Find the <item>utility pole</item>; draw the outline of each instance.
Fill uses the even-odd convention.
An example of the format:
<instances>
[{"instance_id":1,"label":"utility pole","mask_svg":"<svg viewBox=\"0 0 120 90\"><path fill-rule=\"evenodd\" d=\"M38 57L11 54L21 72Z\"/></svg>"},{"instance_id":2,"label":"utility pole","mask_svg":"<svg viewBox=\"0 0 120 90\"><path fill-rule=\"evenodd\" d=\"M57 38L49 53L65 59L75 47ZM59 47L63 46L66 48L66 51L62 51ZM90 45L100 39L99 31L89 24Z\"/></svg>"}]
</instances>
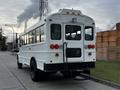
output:
<instances>
[{"instance_id":1,"label":"utility pole","mask_svg":"<svg viewBox=\"0 0 120 90\"><path fill-rule=\"evenodd\" d=\"M40 20L41 22L42 16L49 14L48 13L48 0L39 0L39 8Z\"/></svg>"},{"instance_id":2,"label":"utility pole","mask_svg":"<svg viewBox=\"0 0 120 90\"><path fill-rule=\"evenodd\" d=\"M43 5L42 7L43 3L43 0L39 0L39 8L40 18L40 22L42 18L42 9Z\"/></svg>"}]
</instances>

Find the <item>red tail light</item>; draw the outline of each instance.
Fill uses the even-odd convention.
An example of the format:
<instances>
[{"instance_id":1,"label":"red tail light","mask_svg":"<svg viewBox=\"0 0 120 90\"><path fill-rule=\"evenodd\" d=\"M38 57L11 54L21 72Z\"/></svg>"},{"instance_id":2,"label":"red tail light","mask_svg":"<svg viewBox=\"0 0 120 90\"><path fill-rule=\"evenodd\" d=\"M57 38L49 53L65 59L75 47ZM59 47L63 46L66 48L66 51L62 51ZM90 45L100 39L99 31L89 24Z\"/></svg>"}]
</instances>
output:
<instances>
[{"instance_id":1,"label":"red tail light","mask_svg":"<svg viewBox=\"0 0 120 90\"><path fill-rule=\"evenodd\" d=\"M50 46L51 49L54 49L54 45L52 43Z\"/></svg>"},{"instance_id":2,"label":"red tail light","mask_svg":"<svg viewBox=\"0 0 120 90\"><path fill-rule=\"evenodd\" d=\"M95 47L95 45L92 45L92 49L96 48Z\"/></svg>"},{"instance_id":3,"label":"red tail light","mask_svg":"<svg viewBox=\"0 0 120 90\"><path fill-rule=\"evenodd\" d=\"M52 49L59 49L61 47L57 44L51 44L50 47Z\"/></svg>"},{"instance_id":4,"label":"red tail light","mask_svg":"<svg viewBox=\"0 0 120 90\"><path fill-rule=\"evenodd\" d=\"M91 49L92 47L92 45L88 45L88 49Z\"/></svg>"},{"instance_id":5,"label":"red tail light","mask_svg":"<svg viewBox=\"0 0 120 90\"><path fill-rule=\"evenodd\" d=\"M61 47L57 44L55 44L54 47L55 49L59 49Z\"/></svg>"},{"instance_id":6,"label":"red tail light","mask_svg":"<svg viewBox=\"0 0 120 90\"><path fill-rule=\"evenodd\" d=\"M95 45L88 45L88 49L94 49L95 47Z\"/></svg>"}]
</instances>

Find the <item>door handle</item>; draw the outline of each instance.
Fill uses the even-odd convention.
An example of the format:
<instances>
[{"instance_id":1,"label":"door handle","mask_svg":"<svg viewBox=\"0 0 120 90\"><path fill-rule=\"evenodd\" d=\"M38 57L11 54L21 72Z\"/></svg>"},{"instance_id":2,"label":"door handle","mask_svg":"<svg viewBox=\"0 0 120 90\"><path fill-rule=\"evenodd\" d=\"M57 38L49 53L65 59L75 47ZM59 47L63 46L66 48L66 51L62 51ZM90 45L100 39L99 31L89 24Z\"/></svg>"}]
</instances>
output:
<instances>
[{"instance_id":1,"label":"door handle","mask_svg":"<svg viewBox=\"0 0 120 90\"><path fill-rule=\"evenodd\" d=\"M64 42L63 45L63 46L66 45L67 47L68 42Z\"/></svg>"}]
</instances>

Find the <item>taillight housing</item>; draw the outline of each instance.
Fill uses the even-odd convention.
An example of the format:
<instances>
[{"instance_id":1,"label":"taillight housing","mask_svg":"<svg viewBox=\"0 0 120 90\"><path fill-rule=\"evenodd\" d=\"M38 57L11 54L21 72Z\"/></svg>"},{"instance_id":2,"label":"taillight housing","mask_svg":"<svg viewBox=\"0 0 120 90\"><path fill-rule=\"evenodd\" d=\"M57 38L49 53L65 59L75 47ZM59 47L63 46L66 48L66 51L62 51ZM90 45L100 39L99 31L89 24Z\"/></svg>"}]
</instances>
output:
<instances>
[{"instance_id":1,"label":"taillight housing","mask_svg":"<svg viewBox=\"0 0 120 90\"><path fill-rule=\"evenodd\" d=\"M88 47L88 49L94 49L95 47L95 45L93 45L89 44Z\"/></svg>"},{"instance_id":2,"label":"taillight housing","mask_svg":"<svg viewBox=\"0 0 120 90\"><path fill-rule=\"evenodd\" d=\"M51 44L50 47L52 49L54 49L54 44Z\"/></svg>"},{"instance_id":3,"label":"taillight housing","mask_svg":"<svg viewBox=\"0 0 120 90\"><path fill-rule=\"evenodd\" d=\"M52 49L59 49L61 47L57 44L51 44L50 47Z\"/></svg>"},{"instance_id":4,"label":"taillight housing","mask_svg":"<svg viewBox=\"0 0 120 90\"><path fill-rule=\"evenodd\" d=\"M95 49L95 45L92 45L92 49Z\"/></svg>"},{"instance_id":5,"label":"taillight housing","mask_svg":"<svg viewBox=\"0 0 120 90\"><path fill-rule=\"evenodd\" d=\"M57 44L55 44L54 47L55 49L59 49L61 47Z\"/></svg>"}]
</instances>

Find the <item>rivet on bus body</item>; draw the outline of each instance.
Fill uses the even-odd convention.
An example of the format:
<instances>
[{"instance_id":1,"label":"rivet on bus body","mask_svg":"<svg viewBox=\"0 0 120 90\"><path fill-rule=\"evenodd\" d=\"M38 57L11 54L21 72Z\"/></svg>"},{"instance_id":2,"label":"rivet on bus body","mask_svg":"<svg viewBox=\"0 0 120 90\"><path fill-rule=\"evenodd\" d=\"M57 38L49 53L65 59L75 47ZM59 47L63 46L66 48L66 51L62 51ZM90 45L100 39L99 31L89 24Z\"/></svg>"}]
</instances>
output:
<instances>
[{"instance_id":1,"label":"rivet on bus body","mask_svg":"<svg viewBox=\"0 0 120 90\"><path fill-rule=\"evenodd\" d=\"M59 53L56 53L55 56L58 57L59 57Z\"/></svg>"},{"instance_id":2,"label":"rivet on bus body","mask_svg":"<svg viewBox=\"0 0 120 90\"><path fill-rule=\"evenodd\" d=\"M49 19L49 21L52 21L52 19Z\"/></svg>"},{"instance_id":3,"label":"rivet on bus body","mask_svg":"<svg viewBox=\"0 0 120 90\"><path fill-rule=\"evenodd\" d=\"M91 56L93 54L90 52L89 51L88 56Z\"/></svg>"}]
</instances>

